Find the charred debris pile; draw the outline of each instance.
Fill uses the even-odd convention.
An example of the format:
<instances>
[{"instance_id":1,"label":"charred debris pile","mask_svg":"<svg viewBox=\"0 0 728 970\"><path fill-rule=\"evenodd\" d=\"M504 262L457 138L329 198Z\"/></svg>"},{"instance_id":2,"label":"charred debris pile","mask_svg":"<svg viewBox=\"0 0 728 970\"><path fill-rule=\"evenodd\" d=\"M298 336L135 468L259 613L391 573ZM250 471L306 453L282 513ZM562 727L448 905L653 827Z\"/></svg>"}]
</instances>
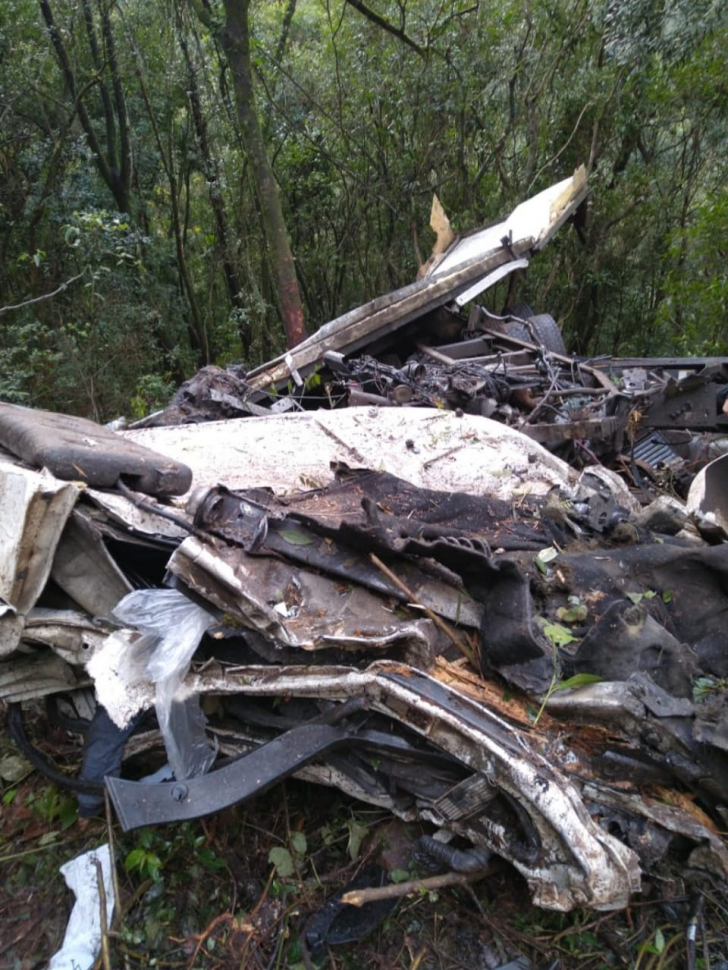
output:
<instances>
[{"instance_id":1,"label":"charred debris pile","mask_svg":"<svg viewBox=\"0 0 728 970\"><path fill-rule=\"evenodd\" d=\"M552 909L625 907L647 873L723 884L728 876L728 851L722 836L728 821L728 562L723 445L728 360L577 360L567 355L554 320L517 305L498 315L480 305L495 282L526 264L586 198L583 172L516 208L506 222L441 246L420 281L333 321L285 356L250 373L207 368L182 388L168 408L122 434L75 418L1 405L0 689L13 735L34 765L77 792L83 812L97 812L106 786L124 829L200 817L246 800L291 775L337 788L422 826L427 846L452 870L479 871L495 853L521 871L537 904ZM23 707L43 702L48 717L80 738L82 767L76 776L49 761L26 734ZM159 781L142 783L134 758L152 749L163 752Z\"/></svg>"}]
</instances>

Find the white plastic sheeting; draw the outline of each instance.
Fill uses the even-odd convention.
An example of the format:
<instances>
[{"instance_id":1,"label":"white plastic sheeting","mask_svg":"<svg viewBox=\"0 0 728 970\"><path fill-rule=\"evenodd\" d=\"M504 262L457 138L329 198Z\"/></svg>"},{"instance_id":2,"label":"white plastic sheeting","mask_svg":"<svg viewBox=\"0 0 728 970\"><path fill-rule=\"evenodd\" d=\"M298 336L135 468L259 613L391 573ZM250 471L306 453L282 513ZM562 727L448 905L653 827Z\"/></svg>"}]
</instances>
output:
<instances>
[{"instance_id":1,"label":"white plastic sheeting","mask_svg":"<svg viewBox=\"0 0 728 970\"><path fill-rule=\"evenodd\" d=\"M216 753L208 744L205 732L205 721L197 698L180 698L179 693L181 684L194 654L206 629L214 622L214 616L178 591L171 589L137 589L123 598L114 611L115 617L127 625L141 631L144 635L133 643L126 657L128 669L140 668L133 678L137 680L142 671L156 686L155 707L169 762L177 780L203 774L213 762Z\"/></svg>"},{"instance_id":2,"label":"white plastic sheeting","mask_svg":"<svg viewBox=\"0 0 728 970\"><path fill-rule=\"evenodd\" d=\"M115 895L112 874L112 862L108 843L77 857L64 864L60 870L70 888L76 896L76 902L72 910L61 949L51 959L47 970L89 970L95 963L101 948L102 936L101 898L99 888L99 865L104 892L107 928L111 925L115 903Z\"/></svg>"}]
</instances>

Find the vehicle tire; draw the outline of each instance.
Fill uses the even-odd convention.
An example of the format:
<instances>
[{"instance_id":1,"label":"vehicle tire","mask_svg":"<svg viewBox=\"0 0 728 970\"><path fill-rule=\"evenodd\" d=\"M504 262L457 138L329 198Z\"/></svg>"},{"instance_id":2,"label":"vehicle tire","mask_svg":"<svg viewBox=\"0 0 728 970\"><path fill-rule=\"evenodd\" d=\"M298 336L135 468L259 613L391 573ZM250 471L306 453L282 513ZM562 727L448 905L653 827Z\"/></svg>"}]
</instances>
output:
<instances>
[{"instance_id":1,"label":"vehicle tire","mask_svg":"<svg viewBox=\"0 0 728 970\"><path fill-rule=\"evenodd\" d=\"M528 305L522 302L518 302L505 308L502 313L502 316L510 317L525 321L531 318L535 315L533 309Z\"/></svg>"},{"instance_id":2,"label":"vehicle tire","mask_svg":"<svg viewBox=\"0 0 728 970\"><path fill-rule=\"evenodd\" d=\"M554 318L550 315L545 313L532 316L527 322L526 330L530 328L533 333L533 337L525 338L531 340L535 337L537 342L546 350L566 356L566 346L561 332Z\"/></svg>"},{"instance_id":3,"label":"vehicle tire","mask_svg":"<svg viewBox=\"0 0 728 970\"><path fill-rule=\"evenodd\" d=\"M502 312L502 316L507 319L499 322L498 329L505 335L515 339L530 342L534 339L524 324L526 320L534 316L534 311L530 306L524 303L515 303L504 308Z\"/></svg>"},{"instance_id":4,"label":"vehicle tire","mask_svg":"<svg viewBox=\"0 0 728 970\"><path fill-rule=\"evenodd\" d=\"M507 336L542 346L545 350L565 355L566 348L562 335L554 318L548 314L534 314L533 310L526 303L518 303L506 308L501 315L511 318L499 324L499 329Z\"/></svg>"}]
</instances>

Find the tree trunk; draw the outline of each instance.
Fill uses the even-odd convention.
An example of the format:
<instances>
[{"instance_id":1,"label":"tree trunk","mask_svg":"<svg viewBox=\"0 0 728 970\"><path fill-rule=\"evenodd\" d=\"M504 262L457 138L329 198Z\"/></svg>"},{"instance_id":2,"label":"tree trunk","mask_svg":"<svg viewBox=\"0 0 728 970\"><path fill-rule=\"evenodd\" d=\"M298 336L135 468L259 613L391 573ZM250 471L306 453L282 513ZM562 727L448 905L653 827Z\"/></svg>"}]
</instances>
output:
<instances>
[{"instance_id":1,"label":"tree trunk","mask_svg":"<svg viewBox=\"0 0 728 970\"><path fill-rule=\"evenodd\" d=\"M260 207L261 219L269 253L271 270L275 284L288 347L293 347L306 337L305 321L296 273L278 191L266 149L255 102L250 54L248 12L250 0L224 0L226 21L220 37L233 79L238 120L245 148L248 154Z\"/></svg>"},{"instance_id":2,"label":"tree trunk","mask_svg":"<svg viewBox=\"0 0 728 970\"><path fill-rule=\"evenodd\" d=\"M203 112L196 71L186 37L179 0L176 7L178 38L185 64L188 85L187 91L195 133L202 163L202 171L208 186L208 195L215 222L217 250L220 257L229 300L233 308L242 307L242 288L234 261L231 254L230 233L222 194L219 187L220 175L217 159L213 155L209 142L207 121ZM245 356L249 354L252 338L250 322L241 315L238 330Z\"/></svg>"},{"instance_id":3,"label":"tree trunk","mask_svg":"<svg viewBox=\"0 0 728 970\"><path fill-rule=\"evenodd\" d=\"M40 0L40 9L65 82L92 152L98 172L113 195L118 211L132 215L131 192L132 170L128 115L117 61L114 41L107 8L101 5L100 14L103 43L103 58L99 48L90 3L84 3L84 21L91 54L96 69L105 127L106 151L100 140L86 102L87 86L79 92L77 80L61 30L57 26L48 0ZM106 84L107 73L112 82L113 100Z\"/></svg>"}]
</instances>

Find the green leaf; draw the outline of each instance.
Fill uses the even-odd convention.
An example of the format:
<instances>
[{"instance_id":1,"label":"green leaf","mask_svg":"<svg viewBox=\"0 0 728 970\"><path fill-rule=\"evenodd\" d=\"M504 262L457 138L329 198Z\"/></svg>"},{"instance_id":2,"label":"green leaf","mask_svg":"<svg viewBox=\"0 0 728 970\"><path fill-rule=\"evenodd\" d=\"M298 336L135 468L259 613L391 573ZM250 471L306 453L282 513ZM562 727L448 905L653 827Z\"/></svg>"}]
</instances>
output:
<instances>
[{"instance_id":1,"label":"green leaf","mask_svg":"<svg viewBox=\"0 0 728 970\"><path fill-rule=\"evenodd\" d=\"M126 857L124 863L124 867L127 872L129 872L136 868L140 868L144 861L147 854L143 848L139 847L130 852Z\"/></svg>"},{"instance_id":2,"label":"green leaf","mask_svg":"<svg viewBox=\"0 0 728 970\"><path fill-rule=\"evenodd\" d=\"M307 841L305 833L298 831L292 833L291 840L291 846L295 854L300 857L304 857L307 850Z\"/></svg>"},{"instance_id":3,"label":"green leaf","mask_svg":"<svg viewBox=\"0 0 728 970\"><path fill-rule=\"evenodd\" d=\"M556 623L552 623L540 617L536 619L542 629L544 634L554 647L564 646L577 640L568 629L560 624Z\"/></svg>"},{"instance_id":4,"label":"green leaf","mask_svg":"<svg viewBox=\"0 0 728 970\"><path fill-rule=\"evenodd\" d=\"M557 558L559 552L552 546L544 549L540 550L536 557L537 563L539 562L545 565Z\"/></svg>"},{"instance_id":5,"label":"green leaf","mask_svg":"<svg viewBox=\"0 0 728 970\"><path fill-rule=\"evenodd\" d=\"M61 825L61 829L64 831L74 824L77 820L78 816L78 807L74 798L68 798L62 800L58 808L58 819Z\"/></svg>"},{"instance_id":6,"label":"green leaf","mask_svg":"<svg viewBox=\"0 0 728 970\"><path fill-rule=\"evenodd\" d=\"M195 850L195 857L200 865L212 872L216 872L220 871L226 867L226 862L215 854L213 849L208 846L201 846Z\"/></svg>"},{"instance_id":7,"label":"green leaf","mask_svg":"<svg viewBox=\"0 0 728 970\"><path fill-rule=\"evenodd\" d=\"M655 931L654 943L657 953L662 953L665 948L665 942L664 935L661 929L659 928Z\"/></svg>"},{"instance_id":8,"label":"green leaf","mask_svg":"<svg viewBox=\"0 0 728 970\"><path fill-rule=\"evenodd\" d=\"M666 604L670 604L673 600L673 594L672 590L664 590L662 594L662 601Z\"/></svg>"},{"instance_id":9,"label":"green leaf","mask_svg":"<svg viewBox=\"0 0 728 970\"><path fill-rule=\"evenodd\" d=\"M644 593L627 592L625 595L633 604L638 605L644 597Z\"/></svg>"},{"instance_id":10,"label":"green leaf","mask_svg":"<svg viewBox=\"0 0 728 970\"><path fill-rule=\"evenodd\" d=\"M582 622L586 620L588 615L588 607L584 604L578 604L568 608L560 607L557 611L557 615L559 619L565 622L570 623Z\"/></svg>"},{"instance_id":11,"label":"green leaf","mask_svg":"<svg viewBox=\"0 0 728 970\"><path fill-rule=\"evenodd\" d=\"M394 883L401 883L411 879L411 875L407 869L394 869L389 874L390 881Z\"/></svg>"},{"instance_id":12,"label":"green leaf","mask_svg":"<svg viewBox=\"0 0 728 970\"><path fill-rule=\"evenodd\" d=\"M322 379L321 375L318 371L314 371L305 379L304 384L305 389L309 391L321 385L322 383Z\"/></svg>"},{"instance_id":13,"label":"green leaf","mask_svg":"<svg viewBox=\"0 0 728 970\"><path fill-rule=\"evenodd\" d=\"M368 832L368 826L362 824L353 819L347 822L347 826L349 830L348 853L352 861L355 861L359 856L362 842Z\"/></svg>"},{"instance_id":14,"label":"green leaf","mask_svg":"<svg viewBox=\"0 0 728 970\"><path fill-rule=\"evenodd\" d=\"M295 868L291 854L288 849L279 846L271 849L268 856L268 862L275 866L278 875L282 878L287 878L293 876L295 872Z\"/></svg>"},{"instance_id":15,"label":"green leaf","mask_svg":"<svg viewBox=\"0 0 728 970\"><path fill-rule=\"evenodd\" d=\"M158 856L152 853L148 853L145 859L144 867L149 876L154 882L158 882L160 878L161 862Z\"/></svg>"},{"instance_id":16,"label":"green leaf","mask_svg":"<svg viewBox=\"0 0 728 970\"><path fill-rule=\"evenodd\" d=\"M295 530L282 530L279 534L287 543L300 546L312 544L314 539L302 533Z\"/></svg>"},{"instance_id":17,"label":"green leaf","mask_svg":"<svg viewBox=\"0 0 728 970\"><path fill-rule=\"evenodd\" d=\"M715 679L711 677L696 677L693 682L693 698L695 702L705 700L711 693L728 688L728 680L724 679Z\"/></svg>"},{"instance_id":18,"label":"green leaf","mask_svg":"<svg viewBox=\"0 0 728 970\"><path fill-rule=\"evenodd\" d=\"M579 673L558 683L554 686L553 691L573 689L590 684L601 682L602 678L597 675L586 673Z\"/></svg>"}]
</instances>

